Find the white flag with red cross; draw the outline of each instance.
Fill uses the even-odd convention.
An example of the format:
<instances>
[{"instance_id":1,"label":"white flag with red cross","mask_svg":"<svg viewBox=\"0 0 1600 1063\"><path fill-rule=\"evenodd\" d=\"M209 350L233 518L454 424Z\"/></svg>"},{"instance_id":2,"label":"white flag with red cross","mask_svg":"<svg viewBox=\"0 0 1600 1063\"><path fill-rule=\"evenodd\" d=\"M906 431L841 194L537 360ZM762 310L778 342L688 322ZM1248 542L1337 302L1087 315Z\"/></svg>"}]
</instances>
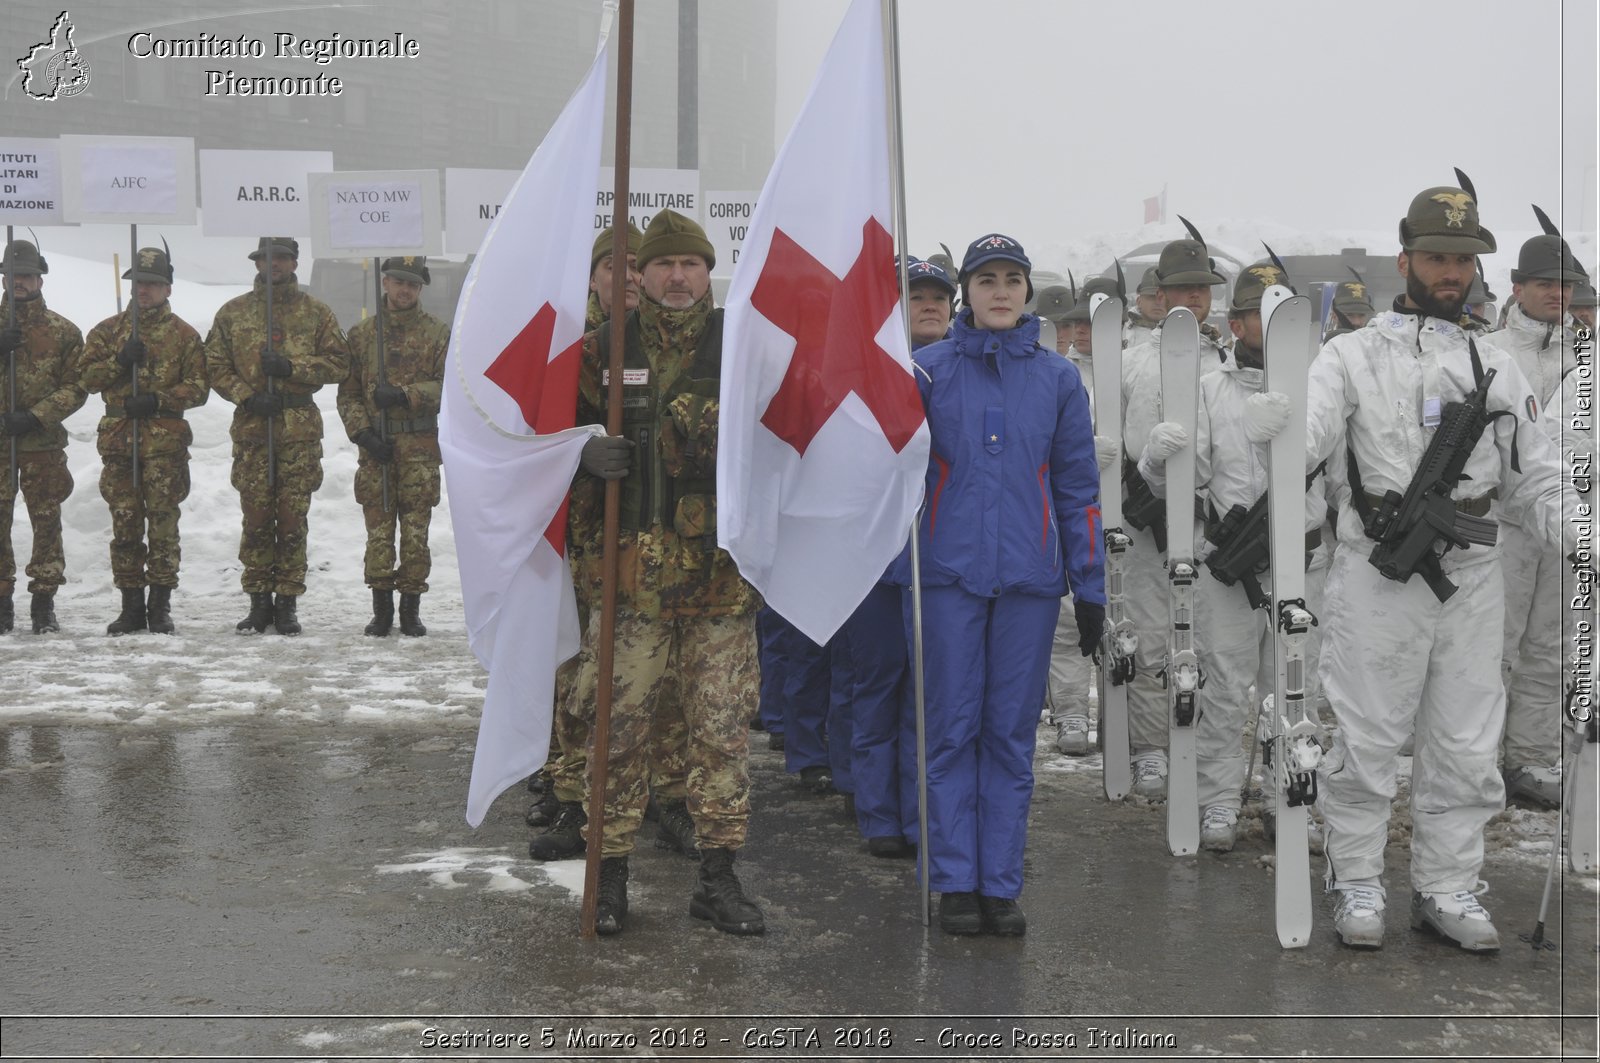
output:
<instances>
[{"instance_id":1,"label":"white flag with red cross","mask_svg":"<svg viewBox=\"0 0 1600 1063\"><path fill-rule=\"evenodd\" d=\"M607 48L601 50L584 82L560 114L507 196L465 280L454 320L444 383L439 432L460 571L469 644L489 674L468 795L467 820L476 828L496 796L543 765L548 753L556 667L579 650L578 619L565 543L567 495L590 429L573 427L588 284L594 194L603 137Z\"/></svg>"},{"instance_id":2,"label":"white flag with red cross","mask_svg":"<svg viewBox=\"0 0 1600 1063\"><path fill-rule=\"evenodd\" d=\"M930 441L900 307L893 235L884 31L878 0L854 0L836 34L805 103L761 191L728 296L723 347L718 466L718 539L766 601L810 638L824 644L848 618L906 543L923 488Z\"/></svg>"}]
</instances>

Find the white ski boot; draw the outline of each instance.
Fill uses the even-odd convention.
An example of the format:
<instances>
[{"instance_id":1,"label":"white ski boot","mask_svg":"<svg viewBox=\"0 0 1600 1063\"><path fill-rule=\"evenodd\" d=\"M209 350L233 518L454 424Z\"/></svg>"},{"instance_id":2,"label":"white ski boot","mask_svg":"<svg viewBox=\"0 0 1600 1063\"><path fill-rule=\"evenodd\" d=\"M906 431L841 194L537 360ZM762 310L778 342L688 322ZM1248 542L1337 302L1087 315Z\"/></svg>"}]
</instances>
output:
<instances>
[{"instance_id":1,"label":"white ski boot","mask_svg":"<svg viewBox=\"0 0 1600 1063\"><path fill-rule=\"evenodd\" d=\"M1132 794L1154 801L1164 800L1167 793L1167 753L1163 750L1152 750L1135 755L1132 760L1133 774Z\"/></svg>"},{"instance_id":2,"label":"white ski boot","mask_svg":"<svg viewBox=\"0 0 1600 1063\"><path fill-rule=\"evenodd\" d=\"M1334 887L1339 896L1333 918L1334 927L1344 945L1353 948L1374 949L1381 948L1384 931L1385 898L1381 888L1367 885L1351 884Z\"/></svg>"},{"instance_id":3,"label":"white ski boot","mask_svg":"<svg viewBox=\"0 0 1600 1063\"><path fill-rule=\"evenodd\" d=\"M1213 805L1206 808L1201 819L1200 838L1201 846L1207 850L1219 852L1229 852L1234 848L1237 828L1237 810L1221 805Z\"/></svg>"},{"instance_id":4,"label":"white ski boot","mask_svg":"<svg viewBox=\"0 0 1600 1063\"><path fill-rule=\"evenodd\" d=\"M1091 751L1089 718L1085 715L1067 714L1060 717L1056 722L1056 747L1060 753L1073 757L1087 756Z\"/></svg>"},{"instance_id":5,"label":"white ski boot","mask_svg":"<svg viewBox=\"0 0 1600 1063\"><path fill-rule=\"evenodd\" d=\"M1463 890L1447 893L1413 893L1411 909L1411 924L1413 929L1431 928L1441 936L1469 951L1497 951L1500 946L1498 934L1488 913L1478 901L1477 894L1487 889L1485 884L1476 891Z\"/></svg>"}]
</instances>

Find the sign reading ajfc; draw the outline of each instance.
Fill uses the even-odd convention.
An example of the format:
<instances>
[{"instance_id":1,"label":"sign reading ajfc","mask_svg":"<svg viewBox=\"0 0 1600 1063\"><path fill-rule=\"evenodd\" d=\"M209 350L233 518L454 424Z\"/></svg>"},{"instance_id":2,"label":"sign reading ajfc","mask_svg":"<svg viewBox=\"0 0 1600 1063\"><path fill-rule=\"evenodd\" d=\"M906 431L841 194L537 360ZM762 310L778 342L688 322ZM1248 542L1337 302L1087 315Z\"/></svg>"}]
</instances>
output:
<instances>
[{"instance_id":1,"label":"sign reading ajfc","mask_svg":"<svg viewBox=\"0 0 1600 1063\"><path fill-rule=\"evenodd\" d=\"M63 10L51 26L45 39L29 47L23 55L17 58L17 66L22 71L21 88L29 98L42 101L52 101L81 94L90 84L90 66L76 47L73 39L75 30L68 11Z\"/></svg>"}]
</instances>

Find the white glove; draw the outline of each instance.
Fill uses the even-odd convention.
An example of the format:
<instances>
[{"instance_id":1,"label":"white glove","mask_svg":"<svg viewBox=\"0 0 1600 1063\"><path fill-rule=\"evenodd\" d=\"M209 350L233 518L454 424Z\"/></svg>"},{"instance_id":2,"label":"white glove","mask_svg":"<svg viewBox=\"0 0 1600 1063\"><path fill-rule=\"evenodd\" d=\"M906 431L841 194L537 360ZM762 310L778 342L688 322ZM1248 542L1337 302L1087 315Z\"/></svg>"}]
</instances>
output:
<instances>
[{"instance_id":1,"label":"white glove","mask_svg":"<svg viewBox=\"0 0 1600 1063\"><path fill-rule=\"evenodd\" d=\"M1290 416L1290 401L1286 395L1276 392L1262 392L1248 396L1244 408L1243 419L1246 438L1253 444L1268 443L1288 425Z\"/></svg>"},{"instance_id":2,"label":"white glove","mask_svg":"<svg viewBox=\"0 0 1600 1063\"><path fill-rule=\"evenodd\" d=\"M1111 466L1117 459L1119 447L1118 441L1110 437L1095 435L1093 438L1097 465L1099 470L1103 471Z\"/></svg>"},{"instance_id":3,"label":"white glove","mask_svg":"<svg viewBox=\"0 0 1600 1063\"><path fill-rule=\"evenodd\" d=\"M1152 466L1162 466L1172 456L1189 444L1189 438L1185 429L1175 422L1160 422L1153 427L1147 439L1145 454Z\"/></svg>"}]
</instances>

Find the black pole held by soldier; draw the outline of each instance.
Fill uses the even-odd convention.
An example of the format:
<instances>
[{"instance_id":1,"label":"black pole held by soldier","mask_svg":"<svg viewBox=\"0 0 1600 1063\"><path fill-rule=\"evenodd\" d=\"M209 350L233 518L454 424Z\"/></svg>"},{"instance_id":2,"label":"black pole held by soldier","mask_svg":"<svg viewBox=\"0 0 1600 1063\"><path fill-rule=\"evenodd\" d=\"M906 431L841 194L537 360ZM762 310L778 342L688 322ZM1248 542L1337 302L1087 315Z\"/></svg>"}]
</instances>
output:
<instances>
[{"instance_id":1,"label":"black pole held by soldier","mask_svg":"<svg viewBox=\"0 0 1600 1063\"><path fill-rule=\"evenodd\" d=\"M131 459L132 477L136 493L141 482L140 469L139 429L136 423L131 431ZM130 292L131 341L137 345L139 341L139 329L140 305L137 297ZM138 259L137 223L130 223L130 272L137 270ZM131 395L136 399L139 395L139 368L142 358L130 369L131 385Z\"/></svg>"}]
</instances>

